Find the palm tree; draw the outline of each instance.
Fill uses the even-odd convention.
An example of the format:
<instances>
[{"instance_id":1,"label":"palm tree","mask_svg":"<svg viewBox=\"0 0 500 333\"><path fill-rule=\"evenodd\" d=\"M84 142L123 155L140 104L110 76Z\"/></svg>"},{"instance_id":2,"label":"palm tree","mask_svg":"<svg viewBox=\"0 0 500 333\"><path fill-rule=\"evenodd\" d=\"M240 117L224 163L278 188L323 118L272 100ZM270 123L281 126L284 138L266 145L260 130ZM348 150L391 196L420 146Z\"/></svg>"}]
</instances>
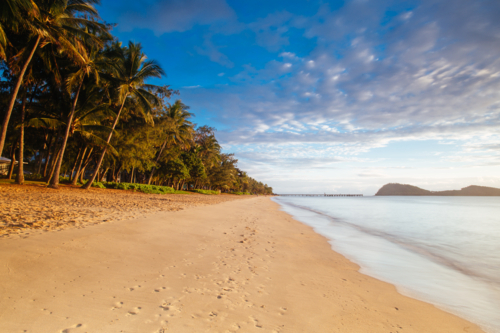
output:
<instances>
[{"instance_id":1,"label":"palm tree","mask_svg":"<svg viewBox=\"0 0 500 333\"><path fill-rule=\"evenodd\" d=\"M19 153L18 172L17 174L15 183L20 185L24 184L24 128L25 115L26 105L26 88L24 92L22 95L21 118L19 138Z\"/></svg>"},{"instance_id":2,"label":"palm tree","mask_svg":"<svg viewBox=\"0 0 500 333\"><path fill-rule=\"evenodd\" d=\"M211 167L220 160L220 155L221 147L213 134L204 138L199 144L200 149L199 154L205 162L206 167L209 168Z\"/></svg>"},{"instance_id":3,"label":"palm tree","mask_svg":"<svg viewBox=\"0 0 500 333\"><path fill-rule=\"evenodd\" d=\"M111 140L115 128L118 122L126 102L129 98L134 99L137 103L139 111L141 111L146 119L151 122L150 112L153 106L160 102L157 96L149 91L157 87L145 83L146 80L153 77L160 78L164 73L161 67L153 60L148 60L143 52L140 43L129 42L128 48L120 48L121 54L113 64L113 70L111 74L108 78L116 87L116 101L121 104L107 139L108 145ZM98 173L108 148L104 147L93 174L89 181L81 188L88 189L92 185Z\"/></svg>"},{"instance_id":4,"label":"palm tree","mask_svg":"<svg viewBox=\"0 0 500 333\"><path fill-rule=\"evenodd\" d=\"M6 52L8 44L8 40L5 28L14 30L18 30L20 24L22 23L23 19L22 15L26 13L31 15L38 14L38 9L35 3L31 0L4 0L0 2L0 59L6 59Z\"/></svg>"},{"instance_id":5,"label":"palm tree","mask_svg":"<svg viewBox=\"0 0 500 333\"><path fill-rule=\"evenodd\" d=\"M20 62L19 70L17 74L17 80L12 93L2 126L2 130L0 134L0 156L3 151L7 128L14 105L26 71L35 53L40 45L53 44L68 57L76 63L85 64L81 54L82 46L81 40L98 45L102 42L94 35L89 33L88 29L105 32L105 26L92 20L99 16L93 5L99 3L99 0L35 0L31 1L25 0L8 0L6 3L2 2L2 9L9 5L16 4L10 7L15 15L9 16L9 26L15 28L14 32L20 32L29 34L29 43L18 54L13 61ZM90 18L85 18L78 14L86 14ZM5 36L5 32L2 28L0 36ZM28 5L19 6L21 4L32 4L31 9ZM8 21L1 15L2 22Z\"/></svg>"},{"instance_id":6,"label":"palm tree","mask_svg":"<svg viewBox=\"0 0 500 333\"><path fill-rule=\"evenodd\" d=\"M168 108L162 123L160 125L162 132L165 137L156 158L155 162L157 165L165 148L171 144L176 144L180 146L184 149L189 149L194 133L193 124L188 119L194 115L186 110L190 108L180 101L182 100L178 100ZM150 184L156 169L153 165L153 167L148 178L148 184Z\"/></svg>"},{"instance_id":7,"label":"palm tree","mask_svg":"<svg viewBox=\"0 0 500 333\"><path fill-rule=\"evenodd\" d=\"M85 55L85 64L79 68L79 70L71 74L68 80L68 92L70 95L74 87L78 85L78 87L75 91L75 95L72 104L70 113L67 120L66 129L62 144L61 150L53 176L52 176L48 187L56 189L58 188L60 171L65 151L66 146L73 124L73 120L80 92L84 83L85 76L93 75L97 86L99 83L100 73L102 68L106 66L107 60L97 48L92 48L87 57L86 52L82 52L82 55Z\"/></svg>"}]
</instances>

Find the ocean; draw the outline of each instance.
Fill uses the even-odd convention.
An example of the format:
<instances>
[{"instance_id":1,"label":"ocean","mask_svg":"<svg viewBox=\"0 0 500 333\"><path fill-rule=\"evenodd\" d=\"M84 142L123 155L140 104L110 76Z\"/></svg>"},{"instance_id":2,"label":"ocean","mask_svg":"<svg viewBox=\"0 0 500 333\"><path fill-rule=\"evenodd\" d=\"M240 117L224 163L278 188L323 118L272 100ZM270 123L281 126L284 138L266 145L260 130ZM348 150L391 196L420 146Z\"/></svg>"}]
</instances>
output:
<instances>
[{"instance_id":1,"label":"ocean","mask_svg":"<svg viewBox=\"0 0 500 333\"><path fill-rule=\"evenodd\" d=\"M386 197L366 196L362 197L273 197L274 201L280 204L283 210L298 220L312 227L315 231L328 239L332 248L360 266L360 272L395 285L401 294L431 303L440 308L477 324L487 332L500 333L500 197L420 197L414 196Z\"/></svg>"}]
</instances>

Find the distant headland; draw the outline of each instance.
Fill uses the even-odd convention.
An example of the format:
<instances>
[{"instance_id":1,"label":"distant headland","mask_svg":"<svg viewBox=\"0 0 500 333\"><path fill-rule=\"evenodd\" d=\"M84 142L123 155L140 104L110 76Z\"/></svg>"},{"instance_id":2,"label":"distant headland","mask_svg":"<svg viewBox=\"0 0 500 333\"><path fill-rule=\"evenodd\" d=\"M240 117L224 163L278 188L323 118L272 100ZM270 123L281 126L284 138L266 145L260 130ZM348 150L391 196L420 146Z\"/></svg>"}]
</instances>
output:
<instances>
[{"instance_id":1,"label":"distant headland","mask_svg":"<svg viewBox=\"0 0 500 333\"><path fill-rule=\"evenodd\" d=\"M500 196L500 189L498 188L488 187L473 185L463 188L460 190L432 191L426 190L415 186L404 184L393 183L389 183L381 187L375 195L378 196Z\"/></svg>"}]
</instances>

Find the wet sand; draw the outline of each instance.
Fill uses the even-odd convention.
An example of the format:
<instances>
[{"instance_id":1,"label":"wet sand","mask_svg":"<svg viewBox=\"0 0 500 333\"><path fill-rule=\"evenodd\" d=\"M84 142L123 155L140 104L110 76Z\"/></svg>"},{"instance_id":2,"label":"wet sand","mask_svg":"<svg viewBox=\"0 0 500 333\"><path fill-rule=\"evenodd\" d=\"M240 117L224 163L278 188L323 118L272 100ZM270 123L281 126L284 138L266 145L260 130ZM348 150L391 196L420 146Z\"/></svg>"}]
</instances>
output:
<instances>
[{"instance_id":1,"label":"wet sand","mask_svg":"<svg viewBox=\"0 0 500 333\"><path fill-rule=\"evenodd\" d=\"M92 332L351 332L482 332L477 326L426 303L400 295L394 286L358 273L359 267L332 250L326 239L280 210L278 205L267 198L223 199L217 204L179 202L186 210L153 212L154 206L146 216L78 228L71 227L55 231L0 238L0 332L52 332L69 333ZM106 199L78 198L86 203ZM28 201L20 214L29 209ZM64 224L64 215L58 222Z\"/></svg>"}]
</instances>

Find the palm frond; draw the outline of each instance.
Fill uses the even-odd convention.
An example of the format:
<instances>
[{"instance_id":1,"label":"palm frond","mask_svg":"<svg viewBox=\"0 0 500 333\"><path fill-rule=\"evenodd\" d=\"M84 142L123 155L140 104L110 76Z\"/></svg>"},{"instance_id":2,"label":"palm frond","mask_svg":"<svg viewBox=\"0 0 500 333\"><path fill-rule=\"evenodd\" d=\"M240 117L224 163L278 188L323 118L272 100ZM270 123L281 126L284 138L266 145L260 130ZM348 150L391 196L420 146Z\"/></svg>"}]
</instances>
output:
<instances>
[{"instance_id":1,"label":"palm frond","mask_svg":"<svg viewBox=\"0 0 500 333\"><path fill-rule=\"evenodd\" d=\"M66 123L54 118L32 118L27 121L25 125L28 127L38 128L57 129L66 126Z\"/></svg>"},{"instance_id":2,"label":"palm frond","mask_svg":"<svg viewBox=\"0 0 500 333\"><path fill-rule=\"evenodd\" d=\"M116 113L112 110L108 104L102 104L88 110L84 110L80 111L77 112L77 116L82 122L86 118L92 115L97 114L101 115L102 116L111 116L116 117Z\"/></svg>"},{"instance_id":3,"label":"palm frond","mask_svg":"<svg viewBox=\"0 0 500 333\"><path fill-rule=\"evenodd\" d=\"M149 78L153 77L160 78L165 74L163 70L159 64L155 61L154 60L144 61L142 68L140 70L134 77L138 80L144 81Z\"/></svg>"},{"instance_id":4,"label":"palm frond","mask_svg":"<svg viewBox=\"0 0 500 333\"><path fill-rule=\"evenodd\" d=\"M89 143L96 146L103 147L107 148L112 154L117 155L118 155L118 153L114 147L103 139L98 136L93 134L93 133L85 131L78 131L80 135L86 139Z\"/></svg>"},{"instance_id":5,"label":"palm frond","mask_svg":"<svg viewBox=\"0 0 500 333\"><path fill-rule=\"evenodd\" d=\"M66 8L66 12L72 15L84 13L95 16L99 15L97 10L89 3L86 1L69 1L68 4Z\"/></svg>"}]
</instances>

